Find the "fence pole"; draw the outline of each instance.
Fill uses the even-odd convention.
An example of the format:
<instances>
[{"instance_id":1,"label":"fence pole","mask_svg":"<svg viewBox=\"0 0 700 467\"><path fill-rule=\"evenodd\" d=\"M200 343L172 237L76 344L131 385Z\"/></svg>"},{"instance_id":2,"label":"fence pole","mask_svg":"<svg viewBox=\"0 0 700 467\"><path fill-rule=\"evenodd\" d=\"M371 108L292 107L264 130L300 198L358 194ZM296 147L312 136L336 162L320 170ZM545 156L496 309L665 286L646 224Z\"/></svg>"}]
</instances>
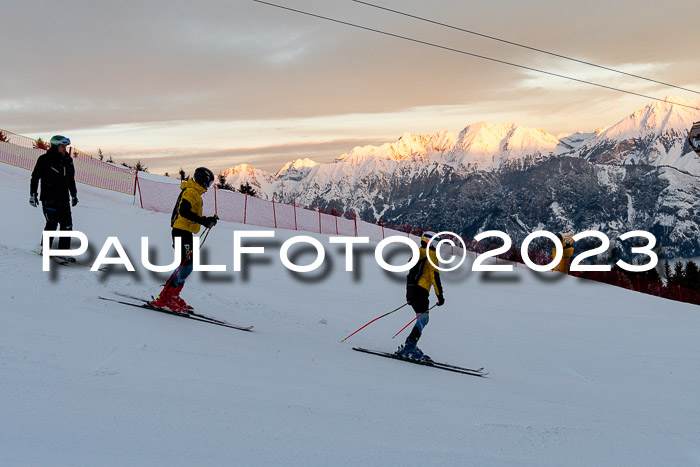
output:
<instances>
[{"instance_id":1,"label":"fence pole","mask_svg":"<svg viewBox=\"0 0 700 467\"><path fill-rule=\"evenodd\" d=\"M385 237L383 221L383 217L380 217L380 221L379 222L382 228L382 239L386 238Z\"/></svg>"},{"instance_id":2,"label":"fence pole","mask_svg":"<svg viewBox=\"0 0 700 467\"><path fill-rule=\"evenodd\" d=\"M216 185L213 185L214 190L215 206L215 214L218 215L217 195L217 189Z\"/></svg>"},{"instance_id":3,"label":"fence pole","mask_svg":"<svg viewBox=\"0 0 700 467\"><path fill-rule=\"evenodd\" d=\"M296 205L295 201L293 201L294 215L295 226L295 230L298 230L297 222L296 209Z\"/></svg>"},{"instance_id":4,"label":"fence pole","mask_svg":"<svg viewBox=\"0 0 700 467\"><path fill-rule=\"evenodd\" d=\"M336 210L335 217L335 223L336 231L336 235L338 235L338 215Z\"/></svg>"},{"instance_id":5,"label":"fence pole","mask_svg":"<svg viewBox=\"0 0 700 467\"><path fill-rule=\"evenodd\" d=\"M135 198L137 184L138 180L138 170L135 169L134 176L135 177L134 180L133 195Z\"/></svg>"},{"instance_id":6,"label":"fence pole","mask_svg":"<svg viewBox=\"0 0 700 467\"><path fill-rule=\"evenodd\" d=\"M318 211L319 225L319 233L322 233L321 222L321 214L320 207L321 206L317 207Z\"/></svg>"},{"instance_id":7,"label":"fence pole","mask_svg":"<svg viewBox=\"0 0 700 467\"><path fill-rule=\"evenodd\" d=\"M276 216L275 203L274 198L272 201L273 215L274 223L274 227L277 228Z\"/></svg>"},{"instance_id":8,"label":"fence pole","mask_svg":"<svg viewBox=\"0 0 700 467\"><path fill-rule=\"evenodd\" d=\"M137 178L138 190L139 194L140 204L142 209L143 209L142 192L140 188L140 182L138 182L138 176Z\"/></svg>"},{"instance_id":9,"label":"fence pole","mask_svg":"<svg viewBox=\"0 0 700 467\"><path fill-rule=\"evenodd\" d=\"M355 237L359 236L358 235L357 219L357 215L355 211L354 213L354 229Z\"/></svg>"},{"instance_id":10,"label":"fence pole","mask_svg":"<svg viewBox=\"0 0 700 467\"><path fill-rule=\"evenodd\" d=\"M244 205L244 224L246 224L247 216L247 203L248 195L246 192L245 196Z\"/></svg>"}]
</instances>

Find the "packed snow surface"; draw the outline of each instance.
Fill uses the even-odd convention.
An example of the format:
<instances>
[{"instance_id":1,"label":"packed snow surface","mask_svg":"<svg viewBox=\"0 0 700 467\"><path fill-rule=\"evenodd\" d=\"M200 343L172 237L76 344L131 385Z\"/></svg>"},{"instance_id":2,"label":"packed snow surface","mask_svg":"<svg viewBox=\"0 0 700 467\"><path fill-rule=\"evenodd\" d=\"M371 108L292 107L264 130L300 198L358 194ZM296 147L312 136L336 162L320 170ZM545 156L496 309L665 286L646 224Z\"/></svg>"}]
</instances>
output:
<instances>
[{"instance_id":1,"label":"packed snow surface","mask_svg":"<svg viewBox=\"0 0 700 467\"><path fill-rule=\"evenodd\" d=\"M250 259L244 272L232 272L233 230L256 228L221 222L212 231L203 248L206 263L226 264L227 273L193 273L181 295L199 311L238 324L255 326L255 332L247 333L97 299L120 291L146 297L157 292L167 276L146 271L140 261L140 236L150 237L152 263L172 262L169 215L144 211L133 205L131 197L79 185L80 204L73 210L75 228L87 234L91 244L88 258L94 258L108 236L118 236L138 271L130 274L119 266L106 273L52 264L52 272L41 271L41 258L35 255L44 221L40 210L28 206L29 172L0 165L5 210L0 245L3 273L0 277L0 465L638 465L698 465L700 461L700 308L553 273L537 273L517 267L513 273L473 273L468 260L457 272L443 275L446 304L434 310L419 346L437 361L490 370L489 378L478 378L354 352L352 345L391 351L404 339L390 337L415 316L407 307L378 321L342 344L339 340L367 322L404 302L404 274L387 274L373 261L373 245L359 249L354 272L345 272L344 248L328 244L328 236L314 235L327 247L325 265L313 273L293 274L281 265L278 246L297 232L276 230L274 239L260 242L267 254ZM308 265L315 257L308 250L292 250L295 262Z\"/></svg>"}]
</instances>

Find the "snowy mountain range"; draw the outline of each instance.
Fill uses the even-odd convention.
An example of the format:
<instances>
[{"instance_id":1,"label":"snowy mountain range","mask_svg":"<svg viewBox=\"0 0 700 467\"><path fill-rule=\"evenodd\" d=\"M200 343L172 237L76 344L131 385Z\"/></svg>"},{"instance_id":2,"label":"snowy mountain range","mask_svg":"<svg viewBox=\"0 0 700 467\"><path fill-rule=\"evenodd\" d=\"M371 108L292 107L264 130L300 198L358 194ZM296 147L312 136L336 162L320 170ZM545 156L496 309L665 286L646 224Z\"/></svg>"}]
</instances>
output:
<instances>
[{"instance_id":1,"label":"snowy mountain range","mask_svg":"<svg viewBox=\"0 0 700 467\"><path fill-rule=\"evenodd\" d=\"M612 237L630 230L641 229L653 232L669 257L700 256L700 158L688 146L687 133L693 122L700 120L700 111L688 107L700 107L700 101L668 97L633 113L614 125L599 128L595 132L554 135L539 129L526 128L512 122L500 124L481 122L470 124L457 134L447 131L429 135L404 134L397 141L379 146L357 147L330 163L316 163L309 159L296 159L273 174L243 164L224 171L227 181L235 186L247 182L254 186L264 199L356 212L366 218L453 230L471 238L481 230L494 229L505 230L517 241L538 228L579 231L597 228Z\"/></svg>"}]
</instances>

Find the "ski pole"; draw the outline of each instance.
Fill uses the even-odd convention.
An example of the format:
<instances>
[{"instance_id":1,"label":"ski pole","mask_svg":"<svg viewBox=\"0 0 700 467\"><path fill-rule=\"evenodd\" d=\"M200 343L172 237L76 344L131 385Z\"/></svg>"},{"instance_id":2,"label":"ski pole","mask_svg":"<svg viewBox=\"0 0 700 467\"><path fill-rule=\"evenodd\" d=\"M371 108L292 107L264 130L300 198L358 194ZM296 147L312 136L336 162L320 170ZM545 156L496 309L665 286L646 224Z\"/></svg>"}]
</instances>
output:
<instances>
[{"instance_id":1,"label":"ski pole","mask_svg":"<svg viewBox=\"0 0 700 467\"><path fill-rule=\"evenodd\" d=\"M192 251L190 251L185 258L181 263L174 273L172 273L169 279L161 291L159 295L163 293L163 292L170 284L174 278L187 261L192 253ZM200 249L208 237L208 235L211 230L210 228L207 228L204 233L199 238L203 237L200 243Z\"/></svg>"},{"instance_id":2,"label":"ski pole","mask_svg":"<svg viewBox=\"0 0 700 467\"><path fill-rule=\"evenodd\" d=\"M425 312L419 314L414 318L399 331L392 337L392 339L396 337L405 329L420 317L438 305L436 304L431 307Z\"/></svg>"},{"instance_id":3,"label":"ski pole","mask_svg":"<svg viewBox=\"0 0 700 467\"><path fill-rule=\"evenodd\" d=\"M360 328L343 339L340 341L343 342L347 340L347 339L360 331L372 323L394 312L395 312L404 307L409 303L407 302L395 309L376 318L372 320Z\"/></svg>"}]
</instances>

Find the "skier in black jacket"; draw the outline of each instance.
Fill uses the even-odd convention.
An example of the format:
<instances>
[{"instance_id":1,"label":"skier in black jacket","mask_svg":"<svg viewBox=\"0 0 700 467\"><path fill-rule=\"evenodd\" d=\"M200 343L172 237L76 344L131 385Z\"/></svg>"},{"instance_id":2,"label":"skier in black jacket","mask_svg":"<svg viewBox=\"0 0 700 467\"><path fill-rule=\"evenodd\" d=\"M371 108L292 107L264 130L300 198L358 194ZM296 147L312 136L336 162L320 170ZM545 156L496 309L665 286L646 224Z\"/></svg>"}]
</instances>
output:
<instances>
[{"instance_id":1,"label":"skier in black jacket","mask_svg":"<svg viewBox=\"0 0 700 467\"><path fill-rule=\"evenodd\" d=\"M46 219L45 231L55 231L59 225L62 231L72 231L72 221L71 206L75 206L78 202L75 178L75 171L72 159L67 150L70 140L57 134L51 140L51 145L47 152L39 157L32 173L30 185L30 205L37 208L41 200L43 212ZM58 243L59 249L70 249L70 237L61 237ZM40 197L38 194L39 181L41 181Z\"/></svg>"}]
</instances>

